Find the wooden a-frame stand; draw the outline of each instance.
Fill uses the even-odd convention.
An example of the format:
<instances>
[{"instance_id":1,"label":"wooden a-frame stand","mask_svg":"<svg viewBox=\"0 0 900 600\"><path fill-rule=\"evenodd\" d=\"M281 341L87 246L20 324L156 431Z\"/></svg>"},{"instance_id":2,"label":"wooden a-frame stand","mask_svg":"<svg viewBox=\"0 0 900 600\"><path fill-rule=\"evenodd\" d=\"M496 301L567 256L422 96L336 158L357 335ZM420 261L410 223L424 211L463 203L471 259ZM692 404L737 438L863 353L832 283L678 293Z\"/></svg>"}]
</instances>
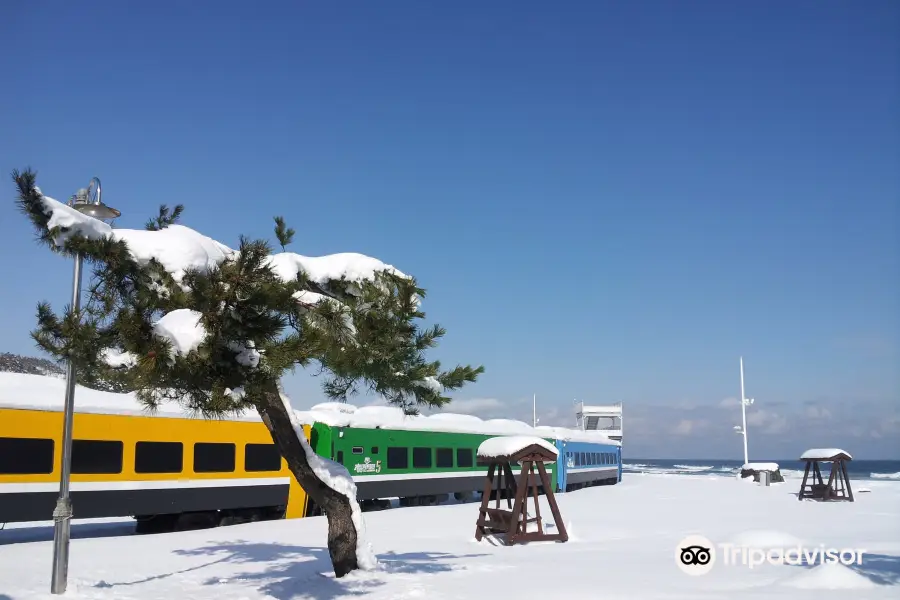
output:
<instances>
[{"instance_id":1,"label":"wooden a-frame stand","mask_svg":"<svg viewBox=\"0 0 900 600\"><path fill-rule=\"evenodd\" d=\"M556 462L556 455L535 443L511 455L488 458L490 466L487 476L476 528L476 540L480 541L484 535L504 534L505 545L535 541L568 541L568 536L544 464ZM544 531L538 498L538 485L543 488L552 512L557 533L548 533ZM496 474L497 474L496 505L493 509L489 507ZM528 519L528 497L533 496L535 517ZM521 470L517 481L510 466L515 462L521 462ZM509 510L500 508L500 498L505 495ZM537 531L528 532L528 523L537 522Z\"/></svg>"},{"instance_id":2,"label":"wooden a-frame stand","mask_svg":"<svg viewBox=\"0 0 900 600\"><path fill-rule=\"evenodd\" d=\"M797 500L810 499L822 501L854 501L846 464L851 458L844 452L827 457L801 458L806 464L799 494ZM820 462L824 463L831 462L830 476L827 483L825 483L819 466ZM807 484L811 470L813 476L811 482Z\"/></svg>"}]
</instances>

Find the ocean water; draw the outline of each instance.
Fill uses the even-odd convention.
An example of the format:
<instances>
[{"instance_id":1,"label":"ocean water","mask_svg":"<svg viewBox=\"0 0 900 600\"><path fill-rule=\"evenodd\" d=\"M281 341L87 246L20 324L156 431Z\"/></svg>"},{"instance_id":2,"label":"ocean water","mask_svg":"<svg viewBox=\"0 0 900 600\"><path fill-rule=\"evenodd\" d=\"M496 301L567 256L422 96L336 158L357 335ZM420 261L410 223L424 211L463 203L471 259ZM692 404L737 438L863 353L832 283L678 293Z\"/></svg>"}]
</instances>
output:
<instances>
[{"instance_id":1,"label":"ocean water","mask_svg":"<svg viewBox=\"0 0 900 600\"><path fill-rule=\"evenodd\" d=\"M688 475L701 475L731 477L740 472L743 461L739 460L686 460L632 459L624 458L623 463L623 475L641 473ZM852 460L846 464L851 483L856 480L900 481L900 460ZM774 462L779 465L782 476L787 480L802 480L805 463L795 459L786 460L768 459L759 459L751 462ZM826 477L831 467L823 473Z\"/></svg>"}]
</instances>

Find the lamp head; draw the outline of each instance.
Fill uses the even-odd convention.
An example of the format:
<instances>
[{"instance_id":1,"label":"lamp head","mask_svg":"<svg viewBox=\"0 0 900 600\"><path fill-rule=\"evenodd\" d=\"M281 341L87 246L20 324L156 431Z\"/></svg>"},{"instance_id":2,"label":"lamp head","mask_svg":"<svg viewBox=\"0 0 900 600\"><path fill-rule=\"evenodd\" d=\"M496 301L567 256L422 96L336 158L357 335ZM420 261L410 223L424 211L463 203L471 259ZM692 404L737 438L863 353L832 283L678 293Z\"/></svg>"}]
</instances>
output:
<instances>
[{"instance_id":1,"label":"lamp head","mask_svg":"<svg viewBox=\"0 0 900 600\"><path fill-rule=\"evenodd\" d=\"M104 204L101 200L101 187L100 180L96 177L91 179L88 188L83 188L78 191L72 204L73 208L84 215L101 220L108 220L116 218L122 215L120 211ZM90 202L91 191L94 191L95 202Z\"/></svg>"},{"instance_id":2,"label":"lamp head","mask_svg":"<svg viewBox=\"0 0 900 600\"><path fill-rule=\"evenodd\" d=\"M76 201L73 206L74 209L85 215L101 220L107 220L116 218L120 216L121 212L118 210L101 203L80 202Z\"/></svg>"}]
</instances>

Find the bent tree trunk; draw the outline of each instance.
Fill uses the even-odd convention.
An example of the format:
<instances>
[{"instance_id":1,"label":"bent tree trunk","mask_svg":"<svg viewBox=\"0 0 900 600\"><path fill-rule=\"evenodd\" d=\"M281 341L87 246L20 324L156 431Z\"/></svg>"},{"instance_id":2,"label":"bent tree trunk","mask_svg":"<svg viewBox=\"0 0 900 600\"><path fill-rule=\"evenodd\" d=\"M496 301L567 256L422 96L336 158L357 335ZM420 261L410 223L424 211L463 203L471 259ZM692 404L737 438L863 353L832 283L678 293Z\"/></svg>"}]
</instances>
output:
<instances>
[{"instance_id":1,"label":"bent tree trunk","mask_svg":"<svg viewBox=\"0 0 900 600\"><path fill-rule=\"evenodd\" d=\"M352 517L352 507L346 496L333 490L317 477L310 465L305 451L298 438L275 383L271 391L266 393L264 398L256 408L260 416L267 427L276 445L298 482L317 505L321 507L326 517L328 525L328 539L327 544L335 576L339 578L358 568L357 549L357 534Z\"/></svg>"}]
</instances>

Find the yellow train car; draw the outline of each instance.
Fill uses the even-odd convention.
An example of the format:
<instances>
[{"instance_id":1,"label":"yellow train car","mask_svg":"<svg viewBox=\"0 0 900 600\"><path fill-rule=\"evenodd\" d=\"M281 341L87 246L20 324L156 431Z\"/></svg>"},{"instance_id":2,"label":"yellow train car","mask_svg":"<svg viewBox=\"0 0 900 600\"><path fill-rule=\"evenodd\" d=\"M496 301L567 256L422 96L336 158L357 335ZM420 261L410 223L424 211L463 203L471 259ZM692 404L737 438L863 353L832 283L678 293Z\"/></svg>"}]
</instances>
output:
<instances>
[{"instance_id":1,"label":"yellow train car","mask_svg":"<svg viewBox=\"0 0 900 600\"><path fill-rule=\"evenodd\" d=\"M162 531L277 518L305 517L308 499L278 452L267 429L257 415L219 420L193 418L171 405L149 416L131 395L102 392L76 387L73 431L71 493L74 518L136 517L138 532ZM2 373L0 377L0 523L51 520L59 491L62 447L64 380L45 376Z\"/></svg>"}]
</instances>

